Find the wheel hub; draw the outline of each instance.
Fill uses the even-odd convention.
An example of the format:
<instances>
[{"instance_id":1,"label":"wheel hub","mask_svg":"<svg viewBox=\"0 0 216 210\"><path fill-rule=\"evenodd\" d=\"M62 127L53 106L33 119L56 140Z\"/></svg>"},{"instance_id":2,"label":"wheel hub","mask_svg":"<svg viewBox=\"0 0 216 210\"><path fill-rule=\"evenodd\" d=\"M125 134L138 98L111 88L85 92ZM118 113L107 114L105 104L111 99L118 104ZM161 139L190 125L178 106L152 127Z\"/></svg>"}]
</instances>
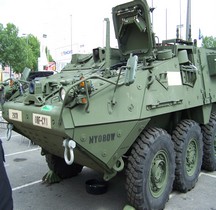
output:
<instances>
[{"instance_id":1,"label":"wheel hub","mask_svg":"<svg viewBox=\"0 0 216 210\"><path fill-rule=\"evenodd\" d=\"M159 151L154 157L152 161L150 173L150 190L151 192L154 197L159 197L163 192L166 185L167 179L168 169L168 165L167 155L165 151Z\"/></svg>"},{"instance_id":2,"label":"wheel hub","mask_svg":"<svg viewBox=\"0 0 216 210\"><path fill-rule=\"evenodd\" d=\"M188 175L191 176L193 175L196 169L198 157L198 147L195 139L191 139L189 142L186 154L186 170Z\"/></svg>"}]
</instances>

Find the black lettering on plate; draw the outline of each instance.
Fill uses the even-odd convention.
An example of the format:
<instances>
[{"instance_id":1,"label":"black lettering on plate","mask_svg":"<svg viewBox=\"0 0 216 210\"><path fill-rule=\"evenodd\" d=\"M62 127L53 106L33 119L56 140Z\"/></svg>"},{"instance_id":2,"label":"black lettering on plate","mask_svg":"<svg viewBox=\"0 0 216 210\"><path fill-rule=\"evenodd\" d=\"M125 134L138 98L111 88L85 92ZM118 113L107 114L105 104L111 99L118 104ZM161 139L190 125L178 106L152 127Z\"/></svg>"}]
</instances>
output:
<instances>
[{"instance_id":1,"label":"black lettering on plate","mask_svg":"<svg viewBox=\"0 0 216 210\"><path fill-rule=\"evenodd\" d=\"M12 112L12 118L14 119L18 119L18 113Z\"/></svg>"},{"instance_id":2,"label":"black lettering on plate","mask_svg":"<svg viewBox=\"0 0 216 210\"><path fill-rule=\"evenodd\" d=\"M97 135L93 136L89 136L89 144L101 143L105 142L114 141L115 139L115 133L111 133L109 134Z\"/></svg>"},{"instance_id":3,"label":"black lettering on plate","mask_svg":"<svg viewBox=\"0 0 216 210\"><path fill-rule=\"evenodd\" d=\"M35 124L48 126L48 119L46 117L36 116L35 117Z\"/></svg>"}]
</instances>

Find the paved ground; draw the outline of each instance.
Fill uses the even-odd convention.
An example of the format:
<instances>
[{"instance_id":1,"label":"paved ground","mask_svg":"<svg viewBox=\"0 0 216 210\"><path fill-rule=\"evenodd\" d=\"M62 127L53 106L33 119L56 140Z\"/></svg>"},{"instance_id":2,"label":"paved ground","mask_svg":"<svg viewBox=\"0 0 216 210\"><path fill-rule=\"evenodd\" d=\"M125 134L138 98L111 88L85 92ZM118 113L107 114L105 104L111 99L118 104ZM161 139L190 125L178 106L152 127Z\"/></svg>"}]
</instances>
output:
<instances>
[{"instance_id":1,"label":"paved ground","mask_svg":"<svg viewBox=\"0 0 216 210\"><path fill-rule=\"evenodd\" d=\"M40 154L40 148L37 146L29 144L29 141L21 136L15 133L12 134L12 139L8 142L5 137L6 135L6 130L0 127L0 136L3 141L3 144L6 156L6 162L5 166L13 189L14 210L97 210L122 210L127 203L126 194L124 187L124 175L118 176L111 180L109 184L109 188L107 193L102 195L94 195L88 194L85 190L85 181L98 176L98 174L87 168L84 169L80 175L74 178L65 180L58 184L50 185L42 184L41 179L42 177L48 170L45 160ZM192 210L216 210L216 172L212 173L207 173L203 171L200 175L199 180L194 189L185 194L174 192L170 195L170 198L166 206L165 210L179 210L183 209Z\"/></svg>"}]
</instances>

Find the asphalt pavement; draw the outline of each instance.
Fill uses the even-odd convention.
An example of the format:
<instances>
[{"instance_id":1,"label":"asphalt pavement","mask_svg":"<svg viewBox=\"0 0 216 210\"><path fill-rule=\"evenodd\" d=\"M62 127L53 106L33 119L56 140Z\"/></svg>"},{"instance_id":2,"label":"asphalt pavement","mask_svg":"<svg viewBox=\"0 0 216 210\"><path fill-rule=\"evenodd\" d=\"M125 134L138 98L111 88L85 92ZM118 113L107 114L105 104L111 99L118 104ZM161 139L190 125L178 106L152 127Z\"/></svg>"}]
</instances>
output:
<instances>
[{"instance_id":1,"label":"asphalt pavement","mask_svg":"<svg viewBox=\"0 0 216 210\"><path fill-rule=\"evenodd\" d=\"M60 183L51 185L43 184L41 180L43 176L49 170L44 157L40 155L41 150L39 146L31 144L29 140L14 132L13 131L11 141L6 141L6 130L4 125L0 127L0 138L2 139L5 152L6 160L5 166L12 187L14 204L14 210L122 210L127 203L126 193L124 185L124 175L123 173L109 181L108 191L104 194L98 195L87 194L85 187L85 182L90 179L99 177L100 175L88 168L84 167L82 173L73 178L64 180ZM174 191L171 193L170 198L166 205L165 210L180 210L184 209L189 210L216 210L216 172L208 172L202 171L198 181L194 189L186 193L179 193Z\"/></svg>"}]
</instances>

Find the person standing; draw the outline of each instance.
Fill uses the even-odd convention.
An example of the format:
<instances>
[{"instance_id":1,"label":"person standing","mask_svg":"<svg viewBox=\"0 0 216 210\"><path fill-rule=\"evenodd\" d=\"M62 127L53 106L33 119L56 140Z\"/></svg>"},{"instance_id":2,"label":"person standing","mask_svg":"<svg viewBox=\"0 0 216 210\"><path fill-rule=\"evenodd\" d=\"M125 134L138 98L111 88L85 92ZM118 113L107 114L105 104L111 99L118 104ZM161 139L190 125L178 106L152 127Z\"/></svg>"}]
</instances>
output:
<instances>
[{"instance_id":1,"label":"person standing","mask_svg":"<svg viewBox=\"0 0 216 210\"><path fill-rule=\"evenodd\" d=\"M13 204L12 191L10 183L4 166L5 159L4 158L4 151L2 146L2 142L0 138L0 210L13 210Z\"/></svg>"}]
</instances>

